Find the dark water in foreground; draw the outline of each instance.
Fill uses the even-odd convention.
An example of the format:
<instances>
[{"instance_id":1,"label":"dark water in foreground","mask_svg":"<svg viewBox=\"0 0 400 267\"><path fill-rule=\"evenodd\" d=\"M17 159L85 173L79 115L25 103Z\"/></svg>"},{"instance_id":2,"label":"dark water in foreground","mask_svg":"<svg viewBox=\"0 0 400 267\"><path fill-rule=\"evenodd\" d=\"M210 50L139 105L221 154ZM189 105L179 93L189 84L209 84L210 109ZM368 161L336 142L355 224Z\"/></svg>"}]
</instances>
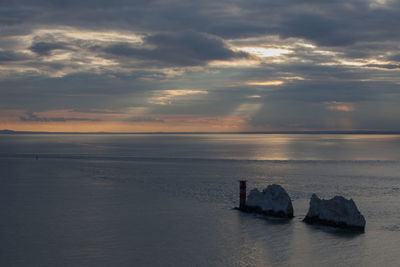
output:
<instances>
[{"instance_id":1,"label":"dark water in foreground","mask_svg":"<svg viewBox=\"0 0 400 267\"><path fill-rule=\"evenodd\" d=\"M391 135L229 135L0 135L0 266L273 266L399 266L400 218L400 136ZM354 234L332 228L309 226L301 222L307 211L309 199L313 191L326 198L340 194L354 199L367 221L366 233ZM286 188L293 201L296 217L288 222L239 213L231 209L238 202L238 179L247 178L249 187L261 187L277 182Z\"/></svg>"}]
</instances>

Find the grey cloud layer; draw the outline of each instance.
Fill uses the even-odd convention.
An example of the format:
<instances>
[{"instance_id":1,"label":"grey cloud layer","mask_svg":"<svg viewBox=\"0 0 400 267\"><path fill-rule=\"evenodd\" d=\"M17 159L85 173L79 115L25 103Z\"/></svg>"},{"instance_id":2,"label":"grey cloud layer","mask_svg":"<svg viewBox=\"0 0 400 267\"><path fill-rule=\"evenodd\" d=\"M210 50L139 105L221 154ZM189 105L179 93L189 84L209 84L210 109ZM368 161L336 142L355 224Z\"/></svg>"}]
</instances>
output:
<instances>
[{"instance_id":1,"label":"grey cloud layer","mask_svg":"<svg viewBox=\"0 0 400 267\"><path fill-rule=\"evenodd\" d=\"M205 32L228 38L234 38L262 34L272 33L290 37L300 37L309 39L321 44L334 46L351 44L359 41L370 40L399 40L399 12L400 4L396 1L386 1L386 5L379 5L377 1L356 0L350 1L335 0L331 1L295 1L291 0L275 1L256 0L250 1L178 1L174 0L154 1L33 1L4 1L0 3L3 25L12 25L30 23L49 23L90 27L123 28L147 32L174 31L192 30L198 32Z\"/></svg>"},{"instance_id":2,"label":"grey cloud layer","mask_svg":"<svg viewBox=\"0 0 400 267\"><path fill-rule=\"evenodd\" d=\"M84 118L56 117L40 117L35 114L31 112L32 113L27 113L26 116L20 116L20 120L26 122L58 122L77 121L99 121L95 119Z\"/></svg>"},{"instance_id":3,"label":"grey cloud layer","mask_svg":"<svg viewBox=\"0 0 400 267\"><path fill-rule=\"evenodd\" d=\"M149 113L160 114L233 115L244 106L255 107L248 120L254 126L321 128L348 127L347 121L353 121L353 127L400 130L397 120L400 109L394 103L400 100L400 1L331 0L283 1L252 0L248 1L180 1L176 0L132 1L128 0L108 1L39 1L0 1L0 65L5 76L0 81L0 107L41 111L59 108L89 110L94 108L117 110L138 106L149 106ZM252 66L230 66L208 65L215 61L233 62L250 60L255 55L235 49L235 45L244 46L244 42L250 46L289 49L290 53L269 59ZM116 32L139 35L142 41L86 39L48 32L36 33L37 29L62 29L67 26L89 32ZM172 105L163 106L147 103L153 91L175 89L205 90L209 92L197 101L181 100ZM325 103L336 102L354 105L354 110L350 112L328 109ZM246 81L263 81L278 80L284 83L280 86L250 86ZM32 112L20 118L24 121L41 121ZM132 117L131 121L148 120L144 117Z\"/></svg>"},{"instance_id":4,"label":"grey cloud layer","mask_svg":"<svg viewBox=\"0 0 400 267\"><path fill-rule=\"evenodd\" d=\"M123 43L109 46L103 49L104 52L113 56L139 58L137 59L153 60L161 62L167 65L190 66L202 65L211 60L226 60L236 58L243 58L249 56L243 52L234 52L227 47L222 40L215 37L204 34L188 31L190 32L172 33L164 33L151 35L145 38L145 44L155 48L136 48Z\"/></svg>"}]
</instances>

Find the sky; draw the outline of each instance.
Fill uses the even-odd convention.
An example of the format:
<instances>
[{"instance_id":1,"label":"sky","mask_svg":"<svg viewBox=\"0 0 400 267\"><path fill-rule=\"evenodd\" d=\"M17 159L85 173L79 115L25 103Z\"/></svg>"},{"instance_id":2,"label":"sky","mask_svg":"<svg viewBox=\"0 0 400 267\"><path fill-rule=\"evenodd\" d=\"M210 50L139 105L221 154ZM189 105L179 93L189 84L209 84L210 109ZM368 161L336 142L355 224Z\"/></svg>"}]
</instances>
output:
<instances>
[{"instance_id":1,"label":"sky","mask_svg":"<svg viewBox=\"0 0 400 267\"><path fill-rule=\"evenodd\" d=\"M192 1L170 0L91 0L85 1L47 0L0 0L0 129L32 131L59 131L86 132L97 131L118 132L263 131L346 130L400 131L400 1L382 0L245 0L212 0Z\"/></svg>"}]
</instances>

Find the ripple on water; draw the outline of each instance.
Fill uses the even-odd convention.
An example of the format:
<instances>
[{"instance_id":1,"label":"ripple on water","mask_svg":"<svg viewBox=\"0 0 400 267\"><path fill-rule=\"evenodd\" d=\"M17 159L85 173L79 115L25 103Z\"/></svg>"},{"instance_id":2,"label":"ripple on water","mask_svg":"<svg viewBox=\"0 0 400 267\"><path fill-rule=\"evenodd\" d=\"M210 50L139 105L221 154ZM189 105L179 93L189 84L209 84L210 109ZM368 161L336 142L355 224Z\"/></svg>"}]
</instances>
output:
<instances>
[{"instance_id":1,"label":"ripple on water","mask_svg":"<svg viewBox=\"0 0 400 267\"><path fill-rule=\"evenodd\" d=\"M400 232L400 225L391 225L383 227L384 230L391 231Z\"/></svg>"}]
</instances>

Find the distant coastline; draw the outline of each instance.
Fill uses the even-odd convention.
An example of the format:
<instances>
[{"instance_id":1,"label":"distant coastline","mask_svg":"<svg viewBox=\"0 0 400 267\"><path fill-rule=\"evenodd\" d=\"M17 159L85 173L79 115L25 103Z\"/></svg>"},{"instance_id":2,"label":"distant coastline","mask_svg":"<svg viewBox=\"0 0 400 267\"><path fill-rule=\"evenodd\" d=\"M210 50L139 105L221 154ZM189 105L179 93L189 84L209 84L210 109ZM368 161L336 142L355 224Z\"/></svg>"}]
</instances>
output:
<instances>
[{"instance_id":1,"label":"distant coastline","mask_svg":"<svg viewBox=\"0 0 400 267\"><path fill-rule=\"evenodd\" d=\"M138 134L155 134L153 135L161 134L159 135L166 134L354 134L377 135L381 134L386 135L400 135L400 131L367 131L369 130L361 131L363 130L357 131L271 131L243 132L62 132L28 131L17 131L5 129L4 130L0 130L0 134L30 134L34 135L39 134L72 134L70 135L79 134L90 134L94 135L111 134L123 135Z\"/></svg>"}]
</instances>

